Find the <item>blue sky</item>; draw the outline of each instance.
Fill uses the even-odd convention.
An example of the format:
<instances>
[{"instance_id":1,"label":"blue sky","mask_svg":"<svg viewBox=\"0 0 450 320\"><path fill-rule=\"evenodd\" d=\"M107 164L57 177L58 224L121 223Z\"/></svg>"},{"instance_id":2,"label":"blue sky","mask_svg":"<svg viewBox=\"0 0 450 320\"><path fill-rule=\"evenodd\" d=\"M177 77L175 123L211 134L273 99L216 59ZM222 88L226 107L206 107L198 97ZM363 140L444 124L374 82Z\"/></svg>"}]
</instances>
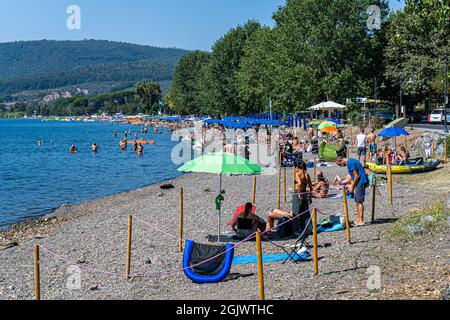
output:
<instances>
[{"instance_id":1,"label":"blue sky","mask_svg":"<svg viewBox=\"0 0 450 320\"><path fill-rule=\"evenodd\" d=\"M189 49L209 50L214 42L231 28L250 19L256 19L266 25L273 25L272 14L286 0L126 0L0 0L0 42L23 40L55 39L60 40L102 39L152 45L163 47L175 47ZM81 30L69 30L66 26L67 15L66 10L69 5L78 5L81 9ZM401 8L404 1L391 0L392 8Z\"/></svg>"}]
</instances>

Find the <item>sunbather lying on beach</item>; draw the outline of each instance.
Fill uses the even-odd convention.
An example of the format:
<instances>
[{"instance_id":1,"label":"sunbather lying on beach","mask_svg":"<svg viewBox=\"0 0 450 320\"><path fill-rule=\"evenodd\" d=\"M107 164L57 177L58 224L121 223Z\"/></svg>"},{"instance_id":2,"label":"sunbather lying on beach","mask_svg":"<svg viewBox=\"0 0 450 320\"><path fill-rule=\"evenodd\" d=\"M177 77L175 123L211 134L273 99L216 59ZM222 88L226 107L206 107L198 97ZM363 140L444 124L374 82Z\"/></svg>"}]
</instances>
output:
<instances>
[{"instance_id":1,"label":"sunbather lying on beach","mask_svg":"<svg viewBox=\"0 0 450 320\"><path fill-rule=\"evenodd\" d=\"M337 175L332 182L331 187L339 190L342 189L351 183L352 180L350 175L347 175L345 179L343 179L338 175Z\"/></svg>"},{"instance_id":2,"label":"sunbather lying on beach","mask_svg":"<svg viewBox=\"0 0 450 320\"><path fill-rule=\"evenodd\" d=\"M270 211L267 216L267 226L266 231L272 231L274 228L275 221L277 221L285 217L292 218L293 218L293 213L280 210L281 209L275 209L271 211Z\"/></svg>"}]
</instances>

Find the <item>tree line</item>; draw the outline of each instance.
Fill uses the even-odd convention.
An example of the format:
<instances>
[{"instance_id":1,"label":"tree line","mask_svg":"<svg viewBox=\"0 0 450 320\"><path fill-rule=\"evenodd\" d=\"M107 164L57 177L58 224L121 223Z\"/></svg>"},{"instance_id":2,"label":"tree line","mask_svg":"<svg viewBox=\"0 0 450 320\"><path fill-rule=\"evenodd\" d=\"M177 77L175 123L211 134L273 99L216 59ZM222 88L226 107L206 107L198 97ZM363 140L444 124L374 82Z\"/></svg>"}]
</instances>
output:
<instances>
[{"instance_id":1,"label":"tree line","mask_svg":"<svg viewBox=\"0 0 450 320\"><path fill-rule=\"evenodd\" d=\"M271 28L262 25L256 21L250 21L232 29L215 43L211 52L195 51L181 58L174 72L172 89L164 98L165 103L173 112L181 114L207 114L217 116L269 112L269 98L273 103L273 112L300 112L317 103L327 100L345 103L347 98L366 97L375 97L395 103L399 101L401 77L405 104L411 107L419 103L443 102L444 66L448 55L449 23L450 10L448 2L437 0L407 0L403 11L390 12L388 1L358 0L287 0L286 4L274 13L275 26ZM371 29L368 23L370 13L368 7L375 4L380 8L381 22L379 29Z\"/></svg>"},{"instance_id":2,"label":"tree line","mask_svg":"<svg viewBox=\"0 0 450 320\"><path fill-rule=\"evenodd\" d=\"M155 114L161 109L162 93L159 83L148 81L141 81L135 85L132 89L125 90L93 96L76 96L68 98L62 98L50 103L36 102L37 101L27 102L18 102L8 109L0 104L0 117L23 117L24 115L31 116L35 114L43 116L78 116L98 114L113 114L117 113L130 114L136 114L140 113L149 114Z\"/></svg>"}]
</instances>

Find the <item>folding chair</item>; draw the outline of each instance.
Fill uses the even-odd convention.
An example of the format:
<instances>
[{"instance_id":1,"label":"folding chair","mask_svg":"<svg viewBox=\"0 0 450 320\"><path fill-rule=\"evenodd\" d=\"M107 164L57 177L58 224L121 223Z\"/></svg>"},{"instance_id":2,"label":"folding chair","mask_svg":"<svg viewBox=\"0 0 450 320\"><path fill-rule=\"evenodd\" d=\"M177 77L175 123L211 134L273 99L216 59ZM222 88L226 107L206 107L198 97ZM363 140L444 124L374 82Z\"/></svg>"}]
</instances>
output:
<instances>
[{"instance_id":1,"label":"folding chair","mask_svg":"<svg viewBox=\"0 0 450 320\"><path fill-rule=\"evenodd\" d=\"M295 240L294 244L290 245L280 246L280 247L288 256L284 262L283 263L284 265L287 261L291 260L297 264L300 262L296 258L299 254L298 252L303 248L311 248L311 245L307 242L308 237L312 234L312 220L310 219L305 229Z\"/></svg>"}]
</instances>

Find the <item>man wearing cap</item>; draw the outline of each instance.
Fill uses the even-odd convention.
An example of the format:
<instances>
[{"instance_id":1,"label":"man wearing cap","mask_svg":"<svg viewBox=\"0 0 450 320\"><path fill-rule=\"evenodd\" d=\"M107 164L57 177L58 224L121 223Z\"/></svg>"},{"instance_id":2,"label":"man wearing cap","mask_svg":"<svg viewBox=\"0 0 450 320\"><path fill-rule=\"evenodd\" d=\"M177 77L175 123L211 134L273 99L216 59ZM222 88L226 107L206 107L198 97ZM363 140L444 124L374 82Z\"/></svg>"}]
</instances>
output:
<instances>
[{"instance_id":1,"label":"man wearing cap","mask_svg":"<svg viewBox=\"0 0 450 320\"><path fill-rule=\"evenodd\" d=\"M356 224L358 226L364 225L364 205L366 189L369 181L364 169L363 165L357 160L352 158L348 159L344 157L339 157L336 162L337 165L341 167L347 167L349 174L351 177L352 181L349 187L349 193L354 196L354 198L357 204L358 216Z\"/></svg>"}]
</instances>

